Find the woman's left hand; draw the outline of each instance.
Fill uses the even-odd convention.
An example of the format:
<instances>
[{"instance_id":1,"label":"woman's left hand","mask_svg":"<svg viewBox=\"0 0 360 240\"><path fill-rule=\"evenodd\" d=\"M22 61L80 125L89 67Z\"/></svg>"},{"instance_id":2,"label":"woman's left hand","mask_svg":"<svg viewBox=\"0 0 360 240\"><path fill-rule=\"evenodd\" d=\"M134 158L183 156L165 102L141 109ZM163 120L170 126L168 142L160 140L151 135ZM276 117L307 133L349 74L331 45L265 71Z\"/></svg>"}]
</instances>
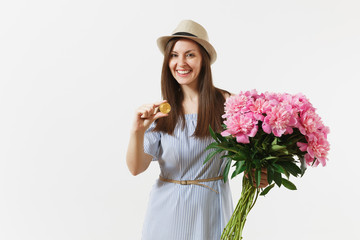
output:
<instances>
[{"instance_id":1,"label":"woman's left hand","mask_svg":"<svg viewBox=\"0 0 360 240\"><path fill-rule=\"evenodd\" d=\"M268 186L269 184L267 178L267 170L266 168L262 168L261 173L261 178L259 188L264 188ZM255 170L253 170L252 174L251 174L253 182L253 186L256 187L257 187L257 185L255 179ZM248 178L248 177L246 174L245 176Z\"/></svg>"}]
</instances>

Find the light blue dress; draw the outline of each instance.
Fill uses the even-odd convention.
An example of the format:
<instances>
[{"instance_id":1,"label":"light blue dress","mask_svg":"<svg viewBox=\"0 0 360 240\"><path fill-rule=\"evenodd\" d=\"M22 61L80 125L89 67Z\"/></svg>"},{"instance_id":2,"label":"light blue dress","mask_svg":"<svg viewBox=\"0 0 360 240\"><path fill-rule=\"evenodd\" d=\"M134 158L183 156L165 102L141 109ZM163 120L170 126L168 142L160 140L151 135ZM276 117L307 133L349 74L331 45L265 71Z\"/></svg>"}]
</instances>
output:
<instances>
[{"instance_id":1,"label":"light blue dress","mask_svg":"<svg viewBox=\"0 0 360 240\"><path fill-rule=\"evenodd\" d=\"M232 198L228 180L225 184L222 180L202 183L219 192L217 193L205 187L196 185L183 185L161 181L158 178L151 191L146 215L143 227L142 240L219 240L223 230L231 216L233 209ZM155 126L154 122L145 133L144 140L144 151L154 157L153 159L158 161L160 168L162 177L175 180L191 180L211 178L221 176L226 162L217 156L204 165L203 162L209 152L204 150L214 140L210 137L205 140L200 140L191 136L195 131L197 120L197 114L185 114L186 125L184 130L182 130L181 120L175 128L173 136L167 134L151 131Z\"/></svg>"}]
</instances>

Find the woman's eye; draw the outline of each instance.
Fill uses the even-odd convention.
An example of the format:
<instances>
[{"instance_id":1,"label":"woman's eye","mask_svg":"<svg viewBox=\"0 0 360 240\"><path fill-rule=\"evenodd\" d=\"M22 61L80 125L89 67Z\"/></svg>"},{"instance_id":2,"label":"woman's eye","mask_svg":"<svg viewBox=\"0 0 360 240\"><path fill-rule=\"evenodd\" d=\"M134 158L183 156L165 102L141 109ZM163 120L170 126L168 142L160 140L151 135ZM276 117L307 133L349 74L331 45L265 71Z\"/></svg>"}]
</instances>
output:
<instances>
[{"instance_id":1,"label":"woman's eye","mask_svg":"<svg viewBox=\"0 0 360 240\"><path fill-rule=\"evenodd\" d=\"M172 54L170 55L173 59L173 57L177 57L177 54Z\"/></svg>"},{"instance_id":2,"label":"woman's eye","mask_svg":"<svg viewBox=\"0 0 360 240\"><path fill-rule=\"evenodd\" d=\"M190 53L186 55L188 56L186 57L194 57L194 54Z\"/></svg>"}]
</instances>

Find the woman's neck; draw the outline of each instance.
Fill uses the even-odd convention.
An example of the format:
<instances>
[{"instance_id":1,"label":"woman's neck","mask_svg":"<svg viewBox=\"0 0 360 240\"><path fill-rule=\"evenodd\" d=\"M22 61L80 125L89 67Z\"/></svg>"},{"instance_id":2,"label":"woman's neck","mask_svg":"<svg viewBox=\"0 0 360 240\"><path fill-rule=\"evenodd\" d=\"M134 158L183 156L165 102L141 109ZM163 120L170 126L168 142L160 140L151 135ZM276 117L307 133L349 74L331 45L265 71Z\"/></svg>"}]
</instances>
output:
<instances>
[{"instance_id":1,"label":"woman's neck","mask_svg":"<svg viewBox=\"0 0 360 240\"><path fill-rule=\"evenodd\" d=\"M183 93L184 99L184 101L191 102L196 102L197 104L199 94L197 90L197 89L194 88L189 86L184 85L182 86L181 87Z\"/></svg>"},{"instance_id":2,"label":"woman's neck","mask_svg":"<svg viewBox=\"0 0 360 240\"><path fill-rule=\"evenodd\" d=\"M199 96L198 91L188 86L182 86L182 89L184 97L183 104L183 109L185 114L196 113L198 112L198 98Z\"/></svg>"}]
</instances>

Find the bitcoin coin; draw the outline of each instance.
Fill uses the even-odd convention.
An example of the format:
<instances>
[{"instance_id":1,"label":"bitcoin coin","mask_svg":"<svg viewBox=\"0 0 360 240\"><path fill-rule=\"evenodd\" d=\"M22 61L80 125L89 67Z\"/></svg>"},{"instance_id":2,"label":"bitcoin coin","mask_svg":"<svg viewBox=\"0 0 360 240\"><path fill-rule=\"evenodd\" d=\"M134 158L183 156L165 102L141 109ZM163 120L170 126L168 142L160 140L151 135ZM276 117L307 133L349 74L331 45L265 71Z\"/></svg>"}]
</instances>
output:
<instances>
[{"instance_id":1,"label":"bitcoin coin","mask_svg":"<svg viewBox=\"0 0 360 240\"><path fill-rule=\"evenodd\" d=\"M165 102L165 103L160 104L159 108L160 112L167 114L168 113L171 111L171 107L169 103Z\"/></svg>"}]
</instances>

